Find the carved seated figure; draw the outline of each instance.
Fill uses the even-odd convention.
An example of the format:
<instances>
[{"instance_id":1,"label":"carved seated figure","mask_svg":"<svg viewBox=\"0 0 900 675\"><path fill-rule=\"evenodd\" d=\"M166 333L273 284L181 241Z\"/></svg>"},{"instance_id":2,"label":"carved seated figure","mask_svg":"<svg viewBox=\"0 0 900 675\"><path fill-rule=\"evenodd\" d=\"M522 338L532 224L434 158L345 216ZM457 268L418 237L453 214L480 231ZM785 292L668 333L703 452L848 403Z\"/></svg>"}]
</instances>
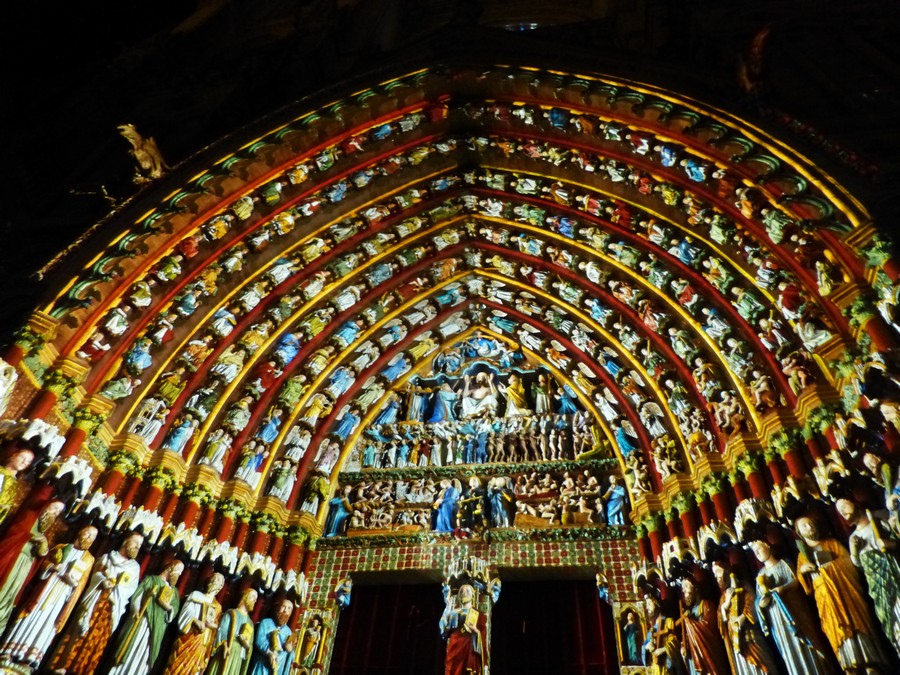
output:
<instances>
[{"instance_id":1,"label":"carved seated figure","mask_svg":"<svg viewBox=\"0 0 900 675\"><path fill-rule=\"evenodd\" d=\"M477 373L473 384L469 375L464 377L464 388L462 394L462 418L491 416L495 416L498 406L498 395L493 376L485 372Z\"/></svg>"}]
</instances>

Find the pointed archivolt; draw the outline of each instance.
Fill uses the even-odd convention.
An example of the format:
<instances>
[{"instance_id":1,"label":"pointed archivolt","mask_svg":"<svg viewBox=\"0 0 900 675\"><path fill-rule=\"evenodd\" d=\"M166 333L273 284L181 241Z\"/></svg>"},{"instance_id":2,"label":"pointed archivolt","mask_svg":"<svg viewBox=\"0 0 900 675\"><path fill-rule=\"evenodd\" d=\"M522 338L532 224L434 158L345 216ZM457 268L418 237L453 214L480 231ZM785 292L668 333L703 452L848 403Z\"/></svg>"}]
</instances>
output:
<instances>
[{"instance_id":1,"label":"pointed archivolt","mask_svg":"<svg viewBox=\"0 0 900 675\"><path fill-rule=\"evenodd\" d=\"M527 358L574 391L628 476L637 514L670 507L675 495L696 490L713 474L734 470L740 455L771 447L779 433L819 424L820 404L836 401L850 380L830 363L850 350L884 350L896 343L896 331L878 317L858 290L871 288L894 301L891 274L869 272L858 253L871 236L867 213L846 192L803 157L744 121L679 96L636 83L498 66L488 70L422 70L278 122L269 133L247 138L208 167L188 164L163 179L173 191L154 204L141 197L102 229L115 231L90 260L33 319L22 341L25 367L44 390L31 409L65 422L103 411L89 448L81 448L88 424L73 425L65 452L95 453L101 465L109 448L133 451L144 465L167 467L180 483L201 472L219 493L294 524L310 490L327 493L363 432L399 385L423 374L429 359L409 351L429 331L437 331L439 349L461 336L439 332L451 316L469 312L468 336L478 328L504 344L521 343ZM410 368L393 383L378 379L396 358L408 359ZM321 442L341 448L327 471L316 470ZM647 475L659 496L649 495L634 482ZM347 404L362 412L350 433ZM621 436L627 424L635 443ZM336 385L335 373L352 373Z\"/></svg>"}]
</instances>

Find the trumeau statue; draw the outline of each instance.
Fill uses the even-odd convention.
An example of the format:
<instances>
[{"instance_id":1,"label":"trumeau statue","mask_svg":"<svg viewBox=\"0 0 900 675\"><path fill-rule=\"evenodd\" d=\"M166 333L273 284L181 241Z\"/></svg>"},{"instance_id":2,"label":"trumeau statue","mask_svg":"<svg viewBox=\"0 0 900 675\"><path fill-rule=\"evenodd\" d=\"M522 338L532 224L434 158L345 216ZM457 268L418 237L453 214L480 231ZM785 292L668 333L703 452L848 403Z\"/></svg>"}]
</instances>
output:
<instances>
[{"instance_id":1,"label":"trumeau statue","mask_svg":"<svg viewBox=\"0 0 900 675\"><path fill-rule=\"evenodd\" d=\"M441 633L448 638L445 675L481 675L485 672L486 628L487 624L485 615L474 607L475 592L473 587L467 583L460 586L456 595L451 595L449 586L445 584L444 589L446 605L440 620Z\"/></svg>"}]
</instances>

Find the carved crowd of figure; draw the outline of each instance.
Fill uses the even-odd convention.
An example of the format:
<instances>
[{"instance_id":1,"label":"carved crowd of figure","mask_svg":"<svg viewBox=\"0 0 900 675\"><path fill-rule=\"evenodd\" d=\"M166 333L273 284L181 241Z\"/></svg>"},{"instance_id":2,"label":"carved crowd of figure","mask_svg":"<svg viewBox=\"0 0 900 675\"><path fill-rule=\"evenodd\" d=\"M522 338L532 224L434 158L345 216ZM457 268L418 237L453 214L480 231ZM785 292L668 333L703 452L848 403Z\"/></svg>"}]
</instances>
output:
<instances>
[{"instance_id":1,"label":"carved crowd of figure","mask_svg":"<svg viewBox=\"0 0 900 675\"><path fill-rule=\"evenodd\" d=\"M215 429L206 442L200 461L221 471L236 436L247 436L244 430L262 411L254 411L254 401L277 382L285 369L299 352L300 340L292 333L280 338L272 359L259 364L255 377L245 384L243 394L226 409L221 425ZM260 420L252 441L256 447L243 448L240 457L247 458L252 468L235 475L254 485L260 479L254 476L253 465L261 466L259 446L271 444L279 435L288 407L302 398L306 390L305 383L326 368L336 349L352 342L353 337L348 336L342 343L326 347L313 354L303 373L290 377L279 392L277 401ZM221 357L236 355L241 363L211 369L212 380L192 394L179 421L163 437L162 446L174 451L186 452L198 427L205 421L222 388L239 373L247 355L244 345L228 347L216 363L222 365ZM311 426L333 409L334 402L353 382L359 369L371 363L381 350L370 341L368 352L362 347L356 351L360 355L353 365L339 368L330 375L326 389L304 399L313 404L301 419ZM368 380L356 406L344 409L333 433L343 438L347 436L359 411L372 404L391 382L411 366L412 361L400 355L378 374L378 378ZM149 441L159 436L168 412L167 402L173 403L184 387L173 381L177 385L168 395L147 399L130 425L130 430ZM605 368L618 380L627 379L636 402L647 404L647 397L640 391L641 377L634 371L625 376L616 353L606 347L603 351ZM535 329L523 323L519 331L529 328L522 343L552 351L556 361L568 362L572 359L561 352L558 343L546 346ZM572 333L580 347L591 352L597 350L596 343L585 329L576 328ZM427 355L437 345L423 335L409 354L411 358ZM573 375L580 388L592 394L597 386L589 382L593 374L576 369ZM708 444L709 432L703 433L694 424L702 419L683 419L683 430L701 438L701 445ZM619 402L605 393L606 389L594 395L607 411ZM496 315L491 322L502 331L511 331L516 324ZM356 335L365 322L352 321L348 324ZM555 322L565 326L573 323L557 312ZM473 390L478 391L491 383L475 381ZM661 417L643 410L658 422L651 428L655 434ZM737 402L725 392L723 400L733 406ZM182 381L186 375L185 370L177 370L178 381ZM679 396L676 385L672 384L672 398ZM381 340L381 349L393 340L389 336L387 341ZM421 303L427 317L429 303ZM690 406L683 405L675 409L680 413ZM261 340L267 336L269 328L260 333ZM164 373L161 386L168 382ZM441 396L453 396L446 390ZM213 340L205 339L207 348ZM387 337L396 331L385 331ZM285 341L296 341L291 347ZM438 407L432 406L432 416Z\"/></svg>"},{"instance_id":2,"label":"carved crowd of figure","mask_svg":"<svg viewBox=\"0 0 900 675\"><path fill-rule=\"evenodd\" d=\"M440 532L466 531L474 534L488 528L528 528L576 525L586 526L609 525L624 525L628 506L626 492L615 475L601 474L586 469L578 472L536 472L509 475L471 476L463 482L458 478L436 478L370 480L341 486L330 502L323 536L340 536L352 533L435 531Z\"/></svg>"},{"instance_id":3,"label":"carved crowd of figure","mask_svg":"<svg viewBox=\"0 0 900 675\"><path fill-rule=\"evenodd\" d=\"M77 675L107 672L116 675L163 673L171 675L288 675L300 652L295 650L305 638L288 626L294 607L292 600L275 598L272 603L273 616L256 623L254 610L259 598L257 591L249 586L226 594L233 597L234 608L224 610L216 596L221 596L226 579L216 571L183 596L178 585L186 566L179 559L167 558L156 573L143 573L138 561L145 540L140 533L126 534L105 553L96 556L90 552L98 540L98 528L89 525L78 530L72 541L49 547L45 535L62 511L62 502L51 502L28 533L13 525L7 530L0 551L0 636L0 672L20 675L39 671Z\"/></svg>"},{"instance_id":4,"label":"carved crowd of figure","mask_svg":"<svg viewBox=\"0 0 900 675\"><path fill-rule=\"evenodd\" d=\"M421 425L401 424L370 427L357 446L356 459L352 454L347 469L359 466L363 469L422 467L513 462L527 462L569 460L594 449L596 435L592 431L588 413L579 412L573 415L552 414L519 416L512 418L481 418L476 421L445 422Z\"/></svg>"},{"instance_id":5,"label":"carved crowd of figure","mask_svg":"<svg viewBox=\"0 0 900 675\"><path fill-rule=\"evenodd\" d=\"M424 256L473 237L508 247L548 263L522 266L498 256L487 258L478 250L465 261L469 268L492 266L501 274L529 279L538 288L553 292L565 302L587 307L593 319L606 327L612 310L553 269L577 271L635 313L622 317L613 327L625 348L636 348L640 333L648 329L664 337L678 357L703 373L701 395L710 404L716 424L726 431L738 430L742 422L741 398L726 385L727 379L702 355L692 334L654 306L654 300L635 281L637 273L659 288L675 284L682 306L703 323L704 332L729 354L731 370L749 378L748 398L761 411L779 404L781 394L745 338L741 321L754 323L764 345L778 356L794 390L802 389L813 378L812 365L787 328L763 300L734 281L741 276L697 241L676 235L652 220L642 220L623 203L575 193L564 183L550 185L532 177L488 171L439 179L394 203L371 207L366 213L333 226L326 237L314 237L287 256L274 261L269 271L231 306L219 308L206 333L193 341L176 368L159 376L153 405L147 405L146 425L136 421L132 430L175 451L189 450L195 432L223 386L243 372L244 364L258 363L259 373L224 413L227 418L211 430L221 432L206 460L211 466L236 469L235 457L222 456L223 436L248 435L240 427L244 420L258 424L255 434L261 438L280 433L278 417L286 417L284 401L260 411L253 404L271 386L287 386L281 377L301 349L327 322L356 303L365 292ZM372 267L361 284L347 286L304 319L305 324L283 334L265 362L254 352L301 305L388 245L449 214L471 212L492 216L496 210L511 220L539 226L562 237L580 240L599 253L596 261L554 240L522 234L514 235L500 226L450 228L431 238L426 245L405 249L392 261ZM302 292L280 293L281 284L335 245L355 236L365 224L373 227L408 201L419 201L463 184L486 190L482 199L470 194L392 227L332 264L348 268L316 270L302 285ZM125 354L122 377L112 380L104 393L115 399L130 395L140 372L151 366L154 346L164 345L180 315L176 311L160 320L171 325L150 326ZM829 330L816 328L823 319L806 317L811 309L791 300L799 289L783 269L765 278L769 287L780 289L776 312L797 324L802 344L811 349L829 336ZM707 206L685 198L685 207L719 245L752 248L728 220ZM569 206L604 218L661 248L659 255L613 240L609 232L552 210ZM197 392L194 409L186 409L172 422L166 416L196 369L214 357L214 376ZM729 298L732 308L719 307L692 288L688 279L671 277L672 262L699 270ZM500 139L465 139L470 147L486 146L540 160L565 156L548 145L507 145ZM265 319L249 326L236 346L216 348L246 313L265 302ZM224 227L254 215L254 204L278 204L280 191L266 191L265 195L250 198L242 212L220 216ZM548 199L548 208L513 206L501 196L506 191ZM782 236L803 237L799 225L780 213L769 218ZM693 435L703 447L713 435L681 419L683 436ZM540 339L524 323L516 329L523 344L539 345ZM162 284L182 274L180 268L166 272L163 265L153 272ZM176 267L205 242L198 240L184 252L172 255ZM102 330L125 333L129 324L127 315ZM598 263L606 257L633 271L628 275ZM613 352L608 366L618 381L625 376ZM527 314L532 301L518 293L514 306ZM400 361L382 371L389 382L403 369ZM808 259L821 262L812 242L803 240ZM301 207L291 207L268 222L269 227ZM647 343L644 355L653 372L653 348ZM348 321L352 338L366 322ZM765 255L756 249L735 257L739 260ZM84 351L84 357L103 357L104 348ZM141 308L130 301L119 308L124 313ZM580 375L591 393L595 388L587 373ZM200 296L210 296L215 284L209 289L192 288ZM459 270L463 260L448 258L451 268ZM242 242L245 252L231 251L240 258L254 251ZM347 339L336 334L336 348L348 345ZM501 327L507 320L500 314L494 322ZM294 382L293 390L302 389L304 381ZM435 307L443 305L440 296L435 296ZM607 139L627 142L613 134ZM242 472L257 481L250 469ZM559 360L572 359L560 352ZM642 327L636 332L632 320Z\"/></svg>"},{"instance_id":6,"label":"carved crowd of figure","mask_svg":"<svg viewBox=\"0 0 900 675\"><path fill-rule=\"evenodd\" d=\"M722 550L711 558L709 570L686 567L673 587L647 585L645 636L640 660L631 652L630 663L652 666L656 672L714 674L733 672L738 675L833 673L843 672L858 675L893 672L900 656L900 538L896 517L887 520L865 509L850 497L839 497L830 514L812 510L794 520L793 534L767 523L751 523L743 538L752 557L735 548ZM670 591L680 585L681 592L680 609L676 609Z\"/></svg>"},{"instance_id":7,"label":"carved crowd of figure","mask_svg":"<svg viewBox=\"0 0 900 675\"><path fill-rule=\"evenodd\" d=\"M755 170L758 184L776 176L785 187L778 205L767 205L765 191L676 143L581 111L500 102L463 104L448 114L484 123L484 135L451 137L409 148L338 177L353 155L447 117L447 105L430 105L346 138L241 196L165 253L84 337L76 356L111 368L100 392L114 403L141 394L127 432L286 503L292 501L309 446L316 440L304 510L316 512L348 442L374 405L381 411L355 448L362 470L571 459L599 448L597 427L574 403L577 392L596 404L625 463L627 487L636 498L664 483L747 426L749 417L784 405L819 379L816 351L840 331L812 298L830 296L844 281L843 262L830 254L815 229L845 230L789 165L711 124L701 133ZM683 578L683 611L675 617L653 602L644 659L660 672L775 672L885 672L898 645L897 473L871 446L867 417L859 410L834 420L835 441L883 488L891 518L883 522L847 499L836 506L852 533L827 537L817 519L797 518L796 566L786 542L748 541L761 567L754 586L743 565L713 564L720 591L707 593L701 580ZM87 552L97 531L87 527L67 547L49 549L45 535L54 510L0 547L9 562L0 597L9 624L0 653L11 662L80 673L95 666L91 645L115 642L118 673L153 656L160 623L178 625L178 662L197 673L213 626L223 614L214 597L222 585L215 576L181 603L168 591L181 570L167 567L152 584L132 573L137 534L94 563ZM588 475L531 474L468 479L363 481L333 498L328 533L412 527L442 531L505 527L520 520L620 525L627 494L614 475L608 488ZM518 373L499 378L488 368L460 378L459 355L438 346L475 322L459 311L431 331L416 333L418 326L475 297L490 329L547 358L573 385L525 383ZM489 168L436 174L315 233L297 225L407 166L429 162L444 170L451 154L475 152L482 166L512 158L517 172ZM125 273L114 255L96 261L53 307L52 317L91 306L100 297L93 287ZM23 450L0 470L0 519L14 504L17 479L35 459ZM456 378L398 391L393 386L436 350L435 369ZM162 229L158 212L121 238L116 254L129 258ZM877 309L897 329L897 288L879 271ZM734 204L749 226L667 179L668 173ZM533 128L582 136L601 150L589 152L563 141L535 141ZM682 218L686 227L637 210L628 192ZM186 331L191 316L210 315L177 355L166 347ZM900 428L896 401L871 399L888 423ZM387 293L382 286L426 260L418 276ZM419 294L429 294L402 317L380 324L386 315ZM16 599L36 565L40 568L35 598ZM260 273L233 295L222 291L258 266ZM849 306L850 323L865 321L868 305ZM665 169L658 174L627 164L629 156ZM199 193L177 193L168 206L176 210ZM212 266L197 265L213 247L224 251ZM584 172L605 184L603 192L584 187ZM872 372L881 366L849 360L842 366ZM331 182L295 201L315 178ZM794 215L805 210L823 214L809 221ZM640 446L645 432L650 444L648 463ZM660 293L677 300L677 311L660 299ZM336 362L344 351L352 351L350 363Z\"/></svg>"},{"instance_id":8,"label":"carved crowd of figure","mask_svg":"<svg viewBox=\"0 0 900 675\"><path fill-rule=\"evenodd\" d=\"M218 288L272 243L294 231L295 223L318 212L324 204L341 201L348 189L360 189L377 176L388 176L406 164L419 164L433 154L449 154L455 146L451 140L422 145L408 155L395 156L359 172L349 180L287 209L278 208L283 189L307 182L314 173L328 172L340 158L360 152L369 142L380 141L394 133L412 133L428 116L418 111L353 138L353 142L328 148L309 162L299 164L250 195L243 195L229 210L210 219L197 233L188 237L138 281L123 302L111 310L77 352L79 356L92 362L102 360L117 338L127 334L142 312L152 311L156 298L170 284L189 281L169 306L133 340L122 361L122 371L105 385L101 393L115 401L129 396L141 385L140 374L154 364L154 352L164 349L181 323L194 314L203 301L214 298ZM128 429L150 443L159 442L177 453L189 449L196 429L203 422L226 385L238 377L245 362L249 364L262 342L327 285L383 250L396 235L383 233L294 288L289 280L324 253L393 213L428 195L414 190L387 206L381 206L332 226L324 237L312 237L268 265L266 273L227 304L219 306L201 331L171 363L171 369L155 377L152 395ZM319 333L330 318L359 299L359 290L387 279L397 267L373 270L363 285L342 292L331 306L312 313L297 326L297 333L284 336L274 347L271 361L260 364L253 380L243 393L255 401L276 381L303 343ZM186 411L172 421L169 414L190 381L196 384L198 370L210 373ZM216 246L234 235L235 242L212 266L193 270L191 262L205 247ZM259 321L251 325L238 343L222 350L226 339L261 302L269 304ZM414 218L406 225L415 230L427 223L427 218ZM435 181L434 190L448 189L447 181ZM273 212L270 218L260 220L260 209ZM437 105L432 111L438 120L444 114ZM392 299L379 308L382 316ZM368 311L379 312L377 302ZM218 468L219 462L212 460L207 463ZM236 410L238 425L242 415Z\"/></svg>"},{"instance_id":9,"label":"carved crowd of figure","mask_svg":"<svg viewBox=\"0 0 900 675\"><path fill-rule=\"evenodd\" d=\"M789 390L800 391L813 381L816 368L808 353L829 340L834 331L829 319L805 300L808 283L786 268L755 234L710 204L678 186L620 160L558 143L531 140L534 127L589 137L594 144L666 168L734 203L744 217L759 219L771 244L781 246L801 265L816 271L815 290L825 297L843 280L839 265L829 257L808 223L791 215L790 208L766 208L762 193L676 143L592 115L499 102L449 109L441 103L399 116L331 147L235 200L226 212L216 214L154 266L81 347L82 357L101 360L119 335L130 339L120 371L103 390L113 400L131 395L181 322L212 296L220 284L258 254L295 230L295 224L404 167L459 152L479 152L488 166L493 156L554 165L563 173L555 180L488 168L431 178L307 238L270 263L262 276L215 310L215 316L166 373L154 378L146 427L139 422L131 430L188 456L196 443L203 448L203 463L258 488L268 470L279 484L265 487L268 494L283 499L294 462L258 445L283 433L289 406L258 403L268 387L285 386L291 361L320 329L400 270L464 242L486 241L534 258L533 265L480 249L444 259L440 267L451 274L466 265L522 280L590 313L606 329L614 312L618 319L610 329L624 347L633 349L647 331L663 338L676 356L692 369L701 388L685 387L688 402L713 414L685 419L682 406L673 405L688 452L665 450L656 472L674 472L688 458L713 448L713 426L732 434L745 423L748 405L763 411L781 404ZM323 178L371 144L400 138L450 114L478 120L491 129L482 135L445 138L376 161L298 201L287 199L315 177ZM640 212L627 202L569 183L568 171L586 172L684 212L691 232ZM228 403L214 424L203 426L222 384L209 378L201 389L208 406L187 411L178 397L213 364L223 382L260 367L260 374ZM478 214L484 226L453 224L375 264L371 258L422 229L459 214ZM63 313L92 301L86 288L122 272L106 259L54 309ZM190 282L139 336L130 329L172 283ZM342 286L287 330L285 319L351 272L359 278ZM378 229L363 245L324 265L318 257L357 236L365 227ZM702 326L702 335L659 303L652 288L677 297L680 305ZM232 244L212 267L192 269L202 250L231 240ZM705 352L709 340L724 352L738 381L724 373ZM420 214L382 228L384 221L419 203L430 206ZM525 344L548 342L521 322L513 332ZM652 369L665 362L650 341L640 351ZM266 359L257 353L268 334L286 329ZM489 220L500 217L544 232L539 237ZM360 410L346 410L334 433L345 434ZM527 314L535 300L515 291L515 309ZM780 162L769 156L753 165L766 177ZM223 348L223 339L239 326L244 333L237 347ZM342 324L353 336L371 323L354 318ZM698 274L721 293L721 297L697 291ZM389 382L403 369L402 359L382 371ZM789 387L766 368L773 354ZM436 294L431 310L440 309L455 293ZM596 397L600 388L582 371L583 386ZM777 297L773 303L753 289L748 279ZM624 388L635 372L613 375ZM247 326L243 318L256 311L261 320ZM673 380L672 399L681 400L680 383ZM614 300L600 301L593 289L601 289ZM566 244L567 239L586 245L593 253ZM756 353L754 337L772 354ZM841 229L841 223L826 221L821 226ZM495 326L513 320L501 313ZM554 346L560 360L573 359ZM568 272L588 280L579 285ZM807 199L797 193L787 204ZM666 441L679 441L672 428Z\"/></svg>"}]
</instances>

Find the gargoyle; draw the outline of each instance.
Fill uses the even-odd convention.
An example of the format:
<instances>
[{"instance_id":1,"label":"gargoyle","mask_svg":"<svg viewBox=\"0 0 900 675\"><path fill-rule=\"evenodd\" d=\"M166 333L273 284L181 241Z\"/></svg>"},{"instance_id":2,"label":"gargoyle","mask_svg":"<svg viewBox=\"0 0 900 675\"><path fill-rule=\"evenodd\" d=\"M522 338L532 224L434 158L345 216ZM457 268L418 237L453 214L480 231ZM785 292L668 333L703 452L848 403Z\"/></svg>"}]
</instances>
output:
<instances>
[{"instance_id":1,"label":"gargoyle","mask_svg":"<svg viewBox=\"0 0 900 675\"><path fill-rule=\"evenodd\" d=\"M163 158L154 138L143 138L132 124L124 124L117 127L120 133L132 146L130 153L139 166L132 180L138 184L146 183L161 177L169 167Z\"/></svg>"}]
</instances>

